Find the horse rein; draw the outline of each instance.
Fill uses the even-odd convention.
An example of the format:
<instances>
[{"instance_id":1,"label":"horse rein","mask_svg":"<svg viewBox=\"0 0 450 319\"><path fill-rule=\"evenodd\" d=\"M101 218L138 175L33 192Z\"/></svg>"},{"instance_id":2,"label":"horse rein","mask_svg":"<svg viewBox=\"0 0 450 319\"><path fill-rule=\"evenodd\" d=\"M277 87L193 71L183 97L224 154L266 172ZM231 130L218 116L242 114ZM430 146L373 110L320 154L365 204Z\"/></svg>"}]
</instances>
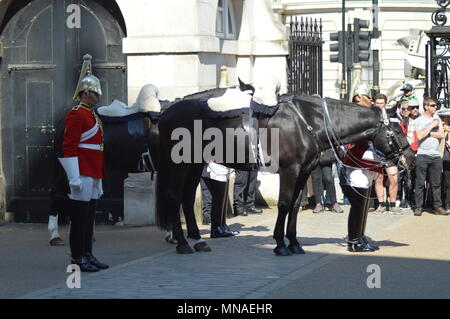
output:
<instances>
[{"instance_id":1,"label":"horse rein","mask_svg":"<svg viewBox=\"0 0 450 319\"><path fill-rule=\"evenodd\" d=\"M386 138L391 151L390 155L385 156L385 161L393 159L398 157L400 165L403 169L398 172L401 173L406 169L404 165L406 162L403 152L411 146L409 144L403 147L401 147L399 142L392 129L390 126L390 122L387 116L386 110L382 108L382 119L383 120L379 121L389 128L386 131ZM334 144L329 136L327 124L328 124L332 135L337 145L341 145L343 144L337 136L331 124L331 118L329 114L327 105L325 99L322 99L322 107L324 111L324 120L327 136L329 143L333 150L336 159L341 165L346 166L348 165L343 164L341 159L334 149ZM358 162L363 163L360 159L355 158L349 154L349 155L353 162L358 163ZM381 163L378 165L372 165L373 168L379 167L385 165ZM380 131L383 126L380 124L378 131ZM367 170L371 168L360 168Z\"/></svg>"},{"instance_id":2,"label":"horse rein","mask_svg":"<svg viewBox=\"0 0 450 319\"><path fill-rule=\"evenodd\" d=\"M320 151L319 147L319 143L320 143L318 138L314 131L314 130L307 122L303 116L300 112L289 99L285 101L297 115L305 126L307 130L312 136L316 142L316 146L317 151Z\"/></svg>"},{"instance_id":3,"label":"horse rein","mask_svg":"<svg viewBox=\"0 0 450 319\"><path fill-rule=\"evenodd\" d=\"M382 109L383 120L379 121L381 122L379 126L378 131L383 127L383 124L389 128L389 130L386 130L386 136L387 140L392 152L389 156L384 159L387 160L399 156L399 166L402 168L397 174L404 172L407 168L403 165L407 162L403 154L403 151L410 147L409 142L408 145L402 148L399 143L398 140L390 126L390 122L387 116L385 109ZM335 131L331 123L331 118L329 114L328 109L326 102L326 99L322 99L323 116L324 120L326 135L334 155L337 161L341 166L346 167L353 168L355 167L344 164L340 157L336 152L335 148L328 131L330 129L332 135L337 145L344 145L337 136ZM359 195L367 199L374 199L377 197L368 197L363 194L361 194L352 187L349 180L347 174L344 174L347 182L355 191ZM355 158L350 154L348 154L351 159L356 163L359 162L363 162L359 159ZM384 166L382 162L379 165L372 165L372 169L373 168ZM362 170L370 170L370 168L359 168ZM384 175L391 175L389 174L383 174Z\"/></svg>"},{"instance_id":4,"label":"horse rein","mask_svg":"<svg viewBox=\"0 0 450 319\"><path fill-rule=\"evenodd\" d=\"M332 125L331 120L326 102L326 99L322 99L321 103L323 110L323 117L325 128L325 130L329 144L332 150L337 161L341 166L345 167L354 168L353 166L348 165L344 164L341 158L337 153L334 145L339 146L344 144L337 136L335 131ZM362 160L355 157L348 153L349 158L356 164L365 164ZM377 165L372 165L367 168L360 168L365 170L369 170L372 168L376 168L381 167L384 165L381 163ZM335 140L333 144L332 138ZM330 136L331 133L332 139Z\"/></svg>"},{"instance_id":5,"label":"horse rein","mask_svg":"<svg viewBox=\"0 0 450 319\"><path fill-rule=\"evenodd\" d=\"M406 159L403 152L409 148L410 148L410 144L408 142L405 146L401 147L397 137L395 135L393 130L390 125L390 122L395 122L388 119L387 114L385 108L382 109L383 121L384 125L387 126L386 135L387 140L391 151L389 156L385 156L385 161L388 161L398 157L399 163L402 169L399 173L404 171L407 168L404 166L406 163ZM380 125L379 131L382 126Z\"/></svg>"}]
</instances>

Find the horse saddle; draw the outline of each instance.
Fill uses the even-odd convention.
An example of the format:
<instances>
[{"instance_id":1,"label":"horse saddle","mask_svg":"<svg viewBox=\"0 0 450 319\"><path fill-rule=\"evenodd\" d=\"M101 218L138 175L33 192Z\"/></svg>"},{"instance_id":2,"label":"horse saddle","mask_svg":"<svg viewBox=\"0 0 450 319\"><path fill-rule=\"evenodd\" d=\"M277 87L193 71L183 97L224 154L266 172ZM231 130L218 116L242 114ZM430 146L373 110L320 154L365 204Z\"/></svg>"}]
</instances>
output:
<instances>
[{"instance_id":1,"label":"horse saddle","mask_svg":"<svg viewBox=\"0 0 450 319\"><path fill-rule=\"evenodd\" d=\"M140 112L134 113L124 116L107 116L99 114L97 107L94 111L99 115L103 125L104 144L105 146L104 152L107 159L108 157L108 167L119 171L123 171L135 173L146 171L155 171L148 147L147 140L148 131L152 125L151 121L147 120L148 114Z\"/></svg>"}]
</instances>

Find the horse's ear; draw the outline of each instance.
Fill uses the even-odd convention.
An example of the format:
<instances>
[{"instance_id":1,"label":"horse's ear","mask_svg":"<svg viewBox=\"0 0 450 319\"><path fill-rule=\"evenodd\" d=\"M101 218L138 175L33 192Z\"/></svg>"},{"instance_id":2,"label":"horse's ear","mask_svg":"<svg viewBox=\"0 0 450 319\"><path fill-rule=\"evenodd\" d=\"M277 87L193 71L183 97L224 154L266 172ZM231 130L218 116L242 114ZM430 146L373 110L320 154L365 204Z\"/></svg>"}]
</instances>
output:
<instances>
[{"instance_id":1,"label":"horse's ear","mask_svg":"<svg viewBox=\"0 0 450 319\"><path fill-rule=\"evenodd\" d=\"M244 83L238 76L239 86L239 87L241 91L245 91L249 90L253 92L253 93L255 92L255 88L252 85Z\"/></svg>"},{"instance_id":2,"label":"horse's ear","mask_svg":"<svg viewBox=\"0 0 450 319\"><path fill-rule=\"evenodd\" d=\"M281 88L281 84L279 83L277 83L277 85L275 89L275 93L277 97L278 96L280 95Z\"/></svg>"}]
</instances>

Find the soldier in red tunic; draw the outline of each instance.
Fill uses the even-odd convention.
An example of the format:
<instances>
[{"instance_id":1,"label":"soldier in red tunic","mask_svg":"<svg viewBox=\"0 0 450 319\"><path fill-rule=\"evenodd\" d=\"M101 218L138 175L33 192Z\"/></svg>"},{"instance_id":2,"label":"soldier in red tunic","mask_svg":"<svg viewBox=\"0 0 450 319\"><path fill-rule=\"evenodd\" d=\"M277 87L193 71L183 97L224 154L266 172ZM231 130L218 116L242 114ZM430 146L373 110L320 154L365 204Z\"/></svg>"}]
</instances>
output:
<instances>
[{"instance_id":1,"label":"soldier in red tunic","mask_svg":"<svg viewBox=\"0 0 450 319\"><path fill-rule=\"evenodd\" d=\"M98 104L101 93L100 81L90 71L90 56L85 56L80 80L75 93L74 99L80 101L79 105L72 108L66 116L64 136L62 151L64 155L59 160L66 173L70 188L68 208L71 221L70 234L70 245L73 264L77 264L81 271L92 272L108 268L108 265L99 262L92 254L93 234L97 199L103 194L102 185L102 180L105 176L104 169L103 138L102 125L100 120L92 110Z\"/></svg>"}]
</instances>

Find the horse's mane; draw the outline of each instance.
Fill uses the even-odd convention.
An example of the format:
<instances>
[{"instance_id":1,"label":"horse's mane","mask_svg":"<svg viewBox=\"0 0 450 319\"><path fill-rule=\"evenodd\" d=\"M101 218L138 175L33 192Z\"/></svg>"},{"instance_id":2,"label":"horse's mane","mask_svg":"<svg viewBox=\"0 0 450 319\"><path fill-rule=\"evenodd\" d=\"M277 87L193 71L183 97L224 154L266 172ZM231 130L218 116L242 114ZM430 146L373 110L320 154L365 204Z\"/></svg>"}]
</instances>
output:
<instances>
[{"instance_id":1,"label":"horse's mane","mask_svg":"<svg viewBox=\"0 0 450 319\"><path fill-rule=\"evenodd\" d=\"M287 101L288 100L297 101L310 104L319 105L320 107L320 97L316 96L306 95L302 94L296 95L288 94L284 94L279 97L279 102ZM337 104L345 106L358 107L356 108L364 107L357 104L344 100L340 100L332 98L327 97L325 98L327 103L328 104L335 105ZM366 109L368 108L364 106L365 110ZM374 110L377 108L373 108Z\"/></svg>"}]
</instances>

